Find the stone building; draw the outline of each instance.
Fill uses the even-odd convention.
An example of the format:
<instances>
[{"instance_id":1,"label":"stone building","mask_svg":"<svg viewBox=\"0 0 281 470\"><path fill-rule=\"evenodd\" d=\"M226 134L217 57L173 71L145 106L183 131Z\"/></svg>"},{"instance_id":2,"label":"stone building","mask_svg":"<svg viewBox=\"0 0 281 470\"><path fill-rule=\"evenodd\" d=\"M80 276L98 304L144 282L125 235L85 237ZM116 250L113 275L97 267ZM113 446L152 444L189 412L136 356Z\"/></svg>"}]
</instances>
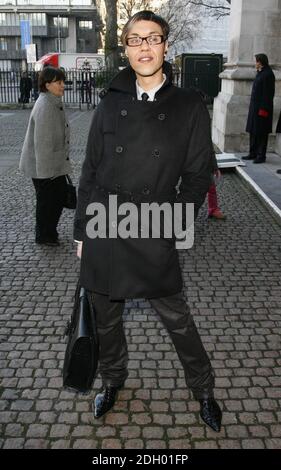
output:
<instances>
[{"instance_id":1,"label":"stone building","mask_svg":"<svg viewBox=\"0 0 281 470\"><path fill-rule=\"evenodd\" d=\"M281 0L265 0L261 1L251 0L232 0L230 20L230 38L228 60L221 75L223 88L214 102L213 126L212 133L214 142L223 152L247 152L249 147L249 136L245 130L252 86L256 72L254 67L255 59L254 55L258 53L267 53L276 78L276 90L274 106L274 130L281 108ZM274 134L270 136L269 151L278 151L281 155L281 134L276 138Z\"/></svg>"},{"instance_id":2,"label":"stone building","mask_svg":"<svg viewBox=\"0 0 281 470\"><path fill-rule=\"evenodd\" d=\"M100 22L95 3L91 0L0 0L0 68L16 68L21 66L22 62L26 57L26 52L21 46L21 37L20 20L29 20L31 28L32 42L36 44L38 58L49 52L97 52L99 45L99 24Z\"/></svg>"}]
</instances>

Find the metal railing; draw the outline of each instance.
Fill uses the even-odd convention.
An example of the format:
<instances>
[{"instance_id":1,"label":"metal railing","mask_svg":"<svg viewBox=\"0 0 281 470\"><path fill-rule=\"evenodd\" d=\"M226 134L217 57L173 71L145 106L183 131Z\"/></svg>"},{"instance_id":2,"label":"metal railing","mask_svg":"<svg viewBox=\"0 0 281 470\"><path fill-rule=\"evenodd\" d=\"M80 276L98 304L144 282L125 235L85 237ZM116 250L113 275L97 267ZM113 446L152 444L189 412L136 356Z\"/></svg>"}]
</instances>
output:
<instances>
[{"instance_id":1,"label":"metal railing","mask_svg":"<svg viewBox=\"0 0 281 470\"><path fill-rule=\"evenodd\" d=\"M66 78L65 85L64 102L69 105L77 105L81 108L85 106L89 109L94 107L98 104L100 91L105 88L116 73L116 71L110 70L94 71L70 69L65 71ZM39 94L38 85L38 72L31 71L25 76L21 70L6 70L0 69L0 104L13 104L18 103L23 104L35 102Z\"/></svg>"},{"instance_id":2,"label":"metal railing","mask_svg":"<svg viewBox=\"0 0 281 470\"><path fill-rule=\"evenodd\" d=\"M77 106L81 109L85 107L88 109L96 107L99 101L99 95L101 90L107 87L110 81L117 72L113 70L92 71L83 69L69 69L65 71L66 78L65 85L64 102L68 105ZM29 71L25 86L22 79L24 73L20 70L0 70L0 104L31 103L37 99L39 93L38 86L38 72ZM190 74L182 74L177 72L173 74L173 80L175 85L195 88L200 92L203 98L206 103L211 103L217 94L217 85L215 82L211 87L208 81L209 76L200 76L200 82L197 76Z\"/></svg>"}]
</instances>

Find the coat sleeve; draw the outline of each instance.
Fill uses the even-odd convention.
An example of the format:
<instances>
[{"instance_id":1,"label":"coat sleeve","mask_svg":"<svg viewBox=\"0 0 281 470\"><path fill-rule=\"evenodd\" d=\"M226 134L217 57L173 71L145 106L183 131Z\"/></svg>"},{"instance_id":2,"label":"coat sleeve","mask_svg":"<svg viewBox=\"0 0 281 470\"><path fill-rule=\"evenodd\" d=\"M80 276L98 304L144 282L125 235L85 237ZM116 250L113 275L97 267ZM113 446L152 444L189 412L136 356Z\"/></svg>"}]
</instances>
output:
<instances>
[{"instance_id":1,"label":"coat sleeve","mask_svg":"<svg viewBox=\"0 0 281 470\"><path fill-rule=\"evenodd\" d=\"M195 104L194 117L191 126L189 137L188 147L183 167L181 178L181 183L179 187L179 191L176 202L189 203L194 203L194 215L196 219L200 208L204 201L207 193L212 181L212 176L214 169L214 151L211 137L210 120L209 113L203 101L199 98Z\"/></svg>"},{"instance_id":2,"label":"coat sleeve","mask_svg":"<svg viewBox=\"0 0 281 470\"><path fill-rule=\"evenodd\" d=\"M34 148L36 163L36 172L39 177L46 177L45 175L49 174L50 170L50 161L51 155L54 151L54 140L52 135L54 127L54 111L52 107L48 106L41 106L34 115Z\"/></svg>"},{"instance_id":3,"label":"coat sleeve","mask_svg":"<svg viewBox=\"0 0 281 470\"><path fill-rule=\"evenodd\" d=\"M85 236L86 216L86 211L91 192L94 186L96 177L96 172L103 153L103 142L102 119L102 112L101 107L102 103L95 110L90 127L86 149L86 154L79 182L77 206L74 219L74 239L78 241L83 241Z\"/></svg>"},{"instance_id":4,"label":"coat sleeve","mask_svg":"<svg viewBox=\"0 0 281 470\"><path fill-rule=\"evenodd\" d=\"M261 97L260 106L258 111L260 116L267 117L272 111L272 104L275 92L275 78L273 73L267 72L263 80L262 85L262 92ZM264 110L267 114L263 113Z\"/></svg>"},{"instance_id":5,"label":"coat sleeve","mask_svg":"<svg viewBox=\"0 0 281 470\"><path fill-rule=\"evenodd\" d=\"M215 172L219 169L216 157L216 154L213 148L212 159L212 168L213 172Z\"/></svg>"}]
</instances>

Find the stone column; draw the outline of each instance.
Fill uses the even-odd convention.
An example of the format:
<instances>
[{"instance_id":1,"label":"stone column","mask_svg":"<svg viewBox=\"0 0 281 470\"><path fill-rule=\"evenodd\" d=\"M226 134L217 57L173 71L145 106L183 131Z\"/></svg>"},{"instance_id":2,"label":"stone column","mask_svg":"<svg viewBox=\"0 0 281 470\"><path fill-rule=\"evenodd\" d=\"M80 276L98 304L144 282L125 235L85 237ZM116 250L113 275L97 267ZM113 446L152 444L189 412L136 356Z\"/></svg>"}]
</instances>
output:
<instances>
[{"instance_id":1,"label":"stone column","mask_svg":"<svg viewBox=\"0 0 281 470\"><path fill-rule=\"evenodd\" d=\"M279 132L276 136L276 139L275 152L281 156L281 135Z\"/></svg>"},{"instance_id":2,"label":"stone column","mask_svg":"<svg viewBox=\"0 0 281 470\"><path fill-rule=\"evenodd\" d=\"M214 103L213 122L212 127L213 140L220 150L226 152L249 152L249 136L245 131L250 99L252 84L256 74L254 54L263 53L268 55L270 64L275 74L276 80L276 90L274 108L274 121L273 130L275 131L276 123L281 107L281 0L265 0L261 1L251 0L232 0L230 22L230 41L228 57L228 61L225 65L225 69L221 75L222 83L222 89ZM278 150L275 135L270 135L268 151Z\"/></svg>"}]
</instances>

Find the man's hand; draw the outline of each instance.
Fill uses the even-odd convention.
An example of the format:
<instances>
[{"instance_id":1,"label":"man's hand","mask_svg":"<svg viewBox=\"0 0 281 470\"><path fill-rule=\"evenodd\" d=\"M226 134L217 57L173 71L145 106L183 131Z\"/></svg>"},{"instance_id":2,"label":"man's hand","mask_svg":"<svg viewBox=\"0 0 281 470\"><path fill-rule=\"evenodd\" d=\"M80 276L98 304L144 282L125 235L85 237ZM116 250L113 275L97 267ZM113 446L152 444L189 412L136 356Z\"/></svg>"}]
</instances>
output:
<instances>
[{"instance_id":1,"label":"man's hand","mask_svg":"<svg viewBox=\"0 0 281 470\"><path fill-rule=\"evenodd\" d=\"M77 256L80 260L81 259L82 251L83 242L82 241L78 241L77 244Z\"/></svg>"}]
</instances>

